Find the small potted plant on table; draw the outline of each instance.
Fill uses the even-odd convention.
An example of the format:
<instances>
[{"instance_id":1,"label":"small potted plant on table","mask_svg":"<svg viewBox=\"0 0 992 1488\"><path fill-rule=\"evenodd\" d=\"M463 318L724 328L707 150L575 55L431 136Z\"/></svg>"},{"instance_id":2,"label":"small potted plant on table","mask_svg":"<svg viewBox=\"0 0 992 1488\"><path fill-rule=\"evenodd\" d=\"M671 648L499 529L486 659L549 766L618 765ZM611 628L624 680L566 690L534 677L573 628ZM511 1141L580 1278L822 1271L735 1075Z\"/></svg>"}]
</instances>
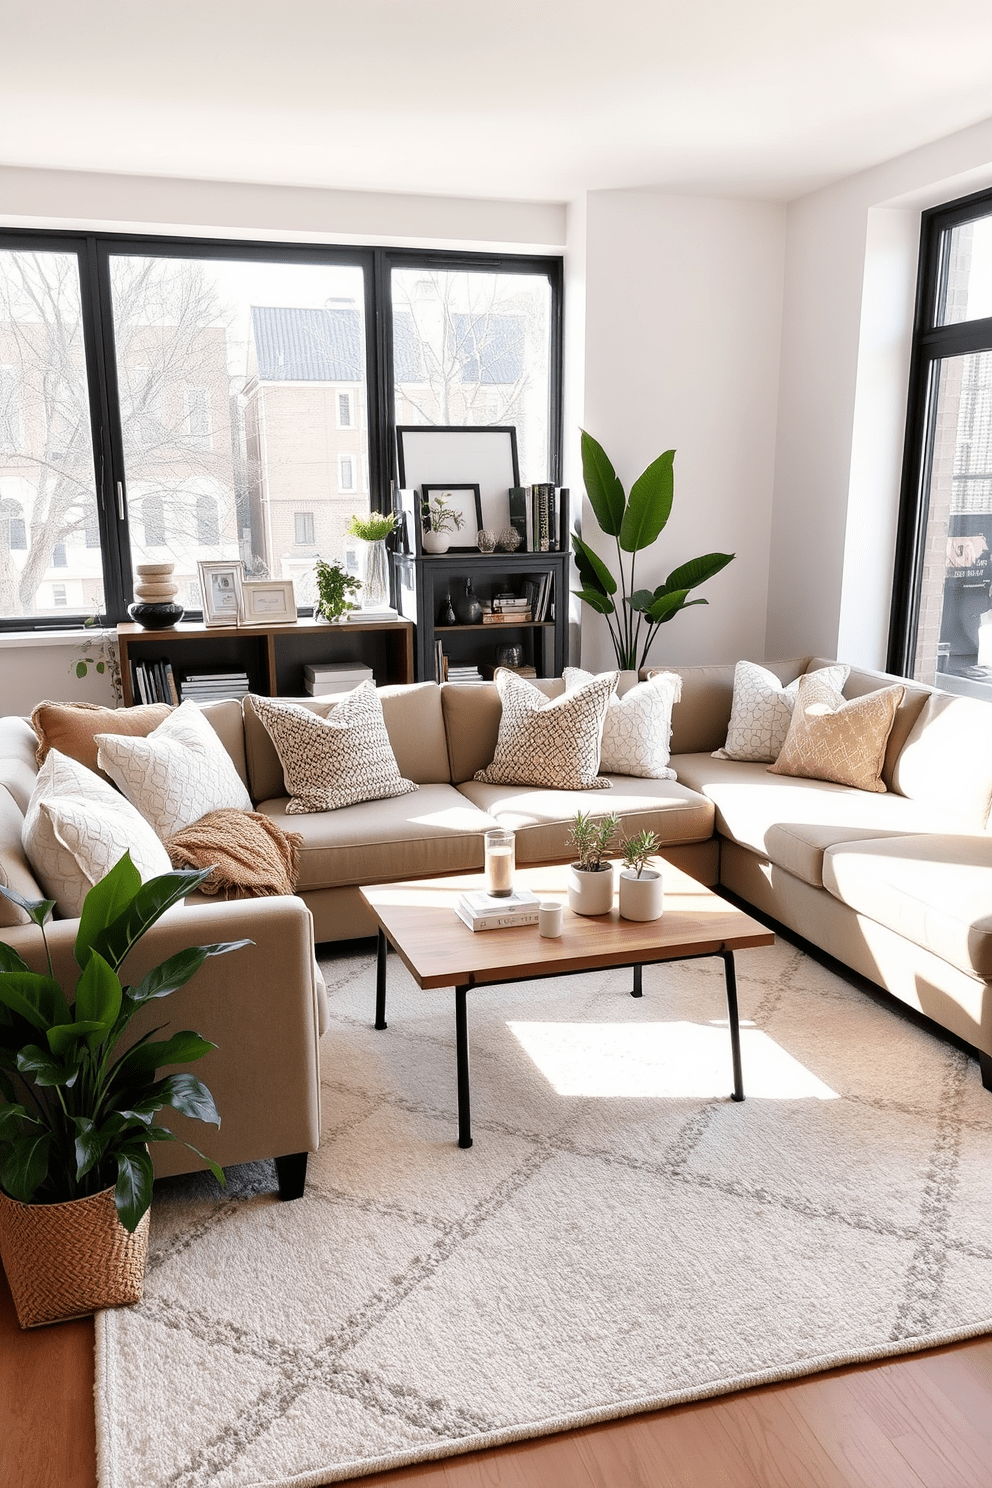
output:
<instances>
[{"instance_id":1,"label":"small potted plant on table","mask_svg":"<svg viewBox=\"0 0 992 1488\"><path fill-rule=\"evenodd\" d=\"M647 866L648 862L657 852L660 845L655 834L647 829L634 836L623 840L621 846L623 865L619 878L619 911L622 918L635 921L649 921L659 918L663 911L663 883L660 871Z\"/></svg>"},{"instance_id":2,"label":"small potted plant on table","mask_svg":"<svg viewBox=\"0 0 992 1488\"><path fill-rule=\"evenodd\" d=\"M619 826L619 816L608 814L596 819L591 814L578 811L576 816L570 839L577 851L578 859L568 867L567 882L569 907L577 914L593 916L609 913L612 907L614 882L612 864L604 859Z\"/></svg>"}]
</instances>

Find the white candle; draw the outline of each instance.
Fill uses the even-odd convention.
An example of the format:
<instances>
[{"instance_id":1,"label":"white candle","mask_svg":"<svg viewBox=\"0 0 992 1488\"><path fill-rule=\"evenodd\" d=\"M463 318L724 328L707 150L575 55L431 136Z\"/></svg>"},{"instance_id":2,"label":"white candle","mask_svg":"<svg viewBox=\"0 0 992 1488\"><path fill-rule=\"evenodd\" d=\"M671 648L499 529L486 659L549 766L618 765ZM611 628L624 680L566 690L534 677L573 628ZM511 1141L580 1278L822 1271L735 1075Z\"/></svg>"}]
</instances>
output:
<instances>
[{"instance_id":1,"label":"white candle","mask_svg":"<svg viewBox=\"0 0 992 1488\"><path fill-rule=\"evenodd\" d=\"M512 844L486 848L486 873L488 890L491 895L505 897L512 893L514 860L514 849Z\"/></svg>"}]
</instances>

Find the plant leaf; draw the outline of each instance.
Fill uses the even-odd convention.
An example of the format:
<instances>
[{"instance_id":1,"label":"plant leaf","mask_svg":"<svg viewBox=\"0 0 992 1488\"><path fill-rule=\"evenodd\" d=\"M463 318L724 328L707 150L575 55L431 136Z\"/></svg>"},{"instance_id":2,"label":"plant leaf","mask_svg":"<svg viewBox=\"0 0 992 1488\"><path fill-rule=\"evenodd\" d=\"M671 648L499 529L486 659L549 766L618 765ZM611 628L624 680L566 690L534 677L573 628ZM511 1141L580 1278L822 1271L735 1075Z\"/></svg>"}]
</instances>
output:
<instances>
[{"instance_id":1,"label":"plant leaf","mask_svg":"<svg viewBox=\"0 0 992 1488\"><path fill-rule=\"evenodd\" d=\"M111 1088L115 1092L125 1091L133 1082L144 1082L153 1077L158 1069L167 1065L189 1063L197 1060L216 1046L192 1031L184 1030L163 1041L149 1042L130 1050L119 1062L114 1069ZM142 1087L133 1105L137 1109L148 1092Z\"/></svg>"},{"instance_id":2,"label":"plant leaf","mask_svg":"<svg viewBox=\"0 0 992 1488\"><path fill-rule=\"evenodd\" d=\"M98 1163L104 1155L109 1138L109 1134L97 1130L90 1118L74 1117L73 1122L76 1132L74 1147L77 1165L75 1178L80 1179Z\"/></svg>"},{"instance_id":3,"label":"plant leaf","mask_svg":"<svg viewBox=\"0 0 992 1488\"><path fill-rule=\"evenodd\" d=\"M120 980L95 947L90 953L77 984L75 1004L75 1012L78 1022L88 1022L95 1026L88 1032L88 1044L94 1049L111 1030L120 1012L123 992Z\"/></svg>"},{"instance_id":4,"label":"plant leaf","mask_svg":"<svg viewBox=\"0 0 992 1488\"><path fill-rule=\"evenodd\" d=\"M129 996L137 1006L151 999L167 996L188 982L208 957L224 954L253 944L252 940L244 939L234 942L216 943L208 946L194 947L181 951L147 973L141 982L129 989Z\"/></svg>"},{"instance_id":5,"label":"plant leaf","mask_svg":"<svg viewBox=\"0 0 992 1488\"><path fill-rule=\"evenodd\" d=\"M86 660L81 660L76 663L75 670L76 677L81 679L86 677L88 668L88 664Z\"/></svg>"},{"instance_id":6,"label":"plant leaf","mask_svg":"<svg viewBox=\"0 0 992 1488\"><path fill-rule=\"evenodd\" d=\"M161 1083L162 1103L194 1119L220 1126L221 1120L211 1093L204 1083L190 1072L179 1072L165 1078Z\"/></svg>"},{"instance_id":7,"label":"plant leaf","mask_svg":"<svg viewBox=\"0 0 992 1488\"><path fill-rule=\"evenodd\" d=\"M20 1134L20 1121L25 1120L34 1125L39 1124L36 1118L29 1115L23 1105L12 1102L8 1104L0 1104L0 1139L9 1140L13 1134Z\"/></svg>"},{"instance_id":8,"label":"plant leaf","mask_svg":"<svg viewBox=\"0 0 992 1488\"><path fill-rule=\"evenodd\" d=\"M583 589L572 591L574 595L587 604L597 612L606 615L615 613L615 605L612 599L594 590Z\"/></svg>"},{"instance_id":9,"label":"plant leaf","mask_svg":"<svg viewBox=\"0 0 992 1488\"><path fill-rule=\"evenodd\" d=\"M95 936L92 943L93 949L98 950L115 972L138 940L169 908L198 887L213 870L209 868L201 870L180 870L161 875L143 884L121 914Z\"/></svg>"},{"instance_id":10,"label":"plant leaf","mask_svg":"<svg viewBox=\"0 0 992 1488\"><path fill-rule=\"evenodd\" d=\"M72 1060L60 1063L47 1051L36 1045L27 1045L17 1055L17 1067L20 1074L31 1076L39 1087L73 1086L79 1071L78 1061Z\"/></svg>"},{"instance_id":11,"label":"plant leaf","mask_svg":"<svg viewBox=\"0 0 992 1488\"><path fill-rule=\"evenodd\" d=\"M151 1202L153 1176L151 1159L145 1146L133 1144L116 1153L118 1176L115 1188L115 1202L119 1218L126 1229L133 1234Z\"/></svg>"},{"instance_id":12,"label":"plant leaf","mask_svg":"<svg viewBox=\"0 0 992 1488\"><path fill-rule=\"evenodd\" d=\"M666 593L679 589L692 589L713 576L727 566L734 558L735 554L710 553L689 561L671 572L664 586Z\"/></svg>"},{"instance_id":13,"label":"plant leaf","mask_svg":"<svg viewBox=\"0 0 992 1488\"><path fill-rule=\"evenodd\" d=\"M90 1020L81 1020L76 1022L51 1028L47 1031L47 1040L52 1053L57 1056L63 1055L75 1044L85 1037L90 1036L105 1029L105 1024Z\"/></svg>"},{"instance_id":14,"label":"plant leaf","mask_svg":"<svg viewBox=\"0 0 992 1488\"><path fill-rule=\"evenodd\" d=\"M58 982L49 977L29 972L7 972L0 975L0 1001L40 1031L45 1031L53 1025L71 1022L72 1015Z\"/></svg>"},{"instance_id":15,"label":"plant leaf","mask_svg":"<svg viewBox=\"0 0 992 1488\"><path fill-rule=\"evenodd\" d=\"M675 450L668 450L652 462L632 486L619 534L620 547L627 552L638 552L650 546L657 538L669 519L674 498L674 482L673 465Z\"/></svg>"},{"instance_id":16,"label":"plant leaf","mask_svg":"<svg viewBox=\"0 0 992 1488\"><path fill-rule=\"evenodd\" d=\"M14 949L4 942L0 940L0 973L19 971L29 972L28 966Z\"/></svg>"},{"instance_id":17,"label":"plant leaf","mask_svg":"<svg viewBox=\"0 0 992 1488\"><path fill-rule=\"evenodd\" d=\"M103 878L89 890L83 902L74 950L76 962L81 968L85 966L97 937L122 915L141 887L141 878L127 851Z\"/></svg>"},{"instance_id":18,"label":"plant leaf","mask_svg":"<svg viewBox=\"0 0 992 1488\"><path fill-rule=\"evenodd\" d=\"M581 446L583 477L587 495L599 526L604 533L610 536L616 536L620 533L625 511L626 501L623 489L610 460L600 444L586 431L581 432Z\"/></svg>"},{"instance_id":19,"label":"plant leaf","mask_svg":"<svg viewBox=\"0 0 992 1488\"><path fill-rule=\"evenodd\" d=\"M617 590L617 583L608 567L595 551L574 532L572 538L577 567L583 587L596 590L605 595L614 595Z\"/></svg>"},{"instance_id":20,"label":"plant leaf","mask_svg":"<svg viewBox=\"0 0 992 1488\"><path fill-rule=\"evenodd\" d=\"M12 1139L4 1153L0 1170L0 1182L10 1197L22 1203L30 1203L36 1191L48 1174L48 1163L52 1134L47 1131L38 1136L27 1135Z\"/></svg>"},{"instance_id":21,"label":"plant leaf","mask_svg":"<svg viewBox=\"0 0 992 1488\"><path fill-rule=\"evenodd\" d=\"M684 589L675 591L663 593L655 599L645 613L650 620L655 623L660 623L668 619L684 606L689 590Z\"/></svg>"},{"instance_id":22,"label":"plant leaf","mask_svg":"<svg viewBox=\"0 0 992 1488\"><path fill-rule=\"evenodd\" d=\"M639 612L646 612L656 597L656 593L649 590L638 590L626 597L626 601L630 608Z\"/></svg>"},{"instance_id":23,"label":"plant leaf","mask_svg":"<svg viewBox=\"0 0 992 1488\"><path fill-rule=\"evenodd\" d=\"M13 889L7 886L0 885L0 894L17 905L27 913L31 921L40 926L47 922L55 906L55 901L49 899L29 900Z\"/></svg>"}]
</instances>

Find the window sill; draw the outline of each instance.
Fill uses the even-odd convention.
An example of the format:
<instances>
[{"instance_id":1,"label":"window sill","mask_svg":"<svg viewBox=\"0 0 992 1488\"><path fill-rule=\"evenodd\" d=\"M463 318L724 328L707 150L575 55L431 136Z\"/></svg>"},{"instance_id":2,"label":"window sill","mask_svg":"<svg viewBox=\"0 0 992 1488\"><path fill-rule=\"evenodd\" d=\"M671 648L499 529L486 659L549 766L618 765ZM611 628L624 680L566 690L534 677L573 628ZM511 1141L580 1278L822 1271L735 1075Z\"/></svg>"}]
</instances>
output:
<instances>
[{"instance_id":1,"label":"window sill","mask_svg":"<svg viewBox=\"0 0 992 1488\"><path fill-rule=\"evenodd\" d=\"M0 632L0 649L36 646L77 646L87 639L96 639L101 633L98 627L81 628L52 631L22 631Z\"/></svg>"}]
</instances>

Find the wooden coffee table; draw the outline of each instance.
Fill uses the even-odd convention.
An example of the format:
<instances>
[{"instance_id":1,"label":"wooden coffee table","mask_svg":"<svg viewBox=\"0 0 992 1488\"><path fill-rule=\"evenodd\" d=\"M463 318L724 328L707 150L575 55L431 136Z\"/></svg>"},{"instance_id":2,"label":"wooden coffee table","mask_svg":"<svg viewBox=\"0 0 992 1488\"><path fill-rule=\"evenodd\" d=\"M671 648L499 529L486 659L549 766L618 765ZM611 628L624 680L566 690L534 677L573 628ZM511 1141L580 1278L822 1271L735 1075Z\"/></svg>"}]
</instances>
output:
<instances>
[{"instance_id":1,"label":"wooden coffee table","mask_svg":"<svg viewBox=\"0 0 992 1488\"><path fill-rule=\"evenodd\" d=\"M485 887L482 874L418 880L360 888L378 923L377 983L375 1029L385 1029L387 942L393 946L420 988L455 987L459 1147L472 1146L467 993L477 988L588 972L600 968L633 967L632 997L642 996L642 966L661 962L717 956L724 962L733 1070L732 1100L744 1101L734 951L773 944L775 936L750 917L672 865L663 864L665 911L659 921L637 922L620 919L616 904L609 915L583 918L568 910L564 864L516 870L515 884L532 889L540 898L565 903L563 935L556 939L541 938L537 925L472 933L453 911L456 898L468 888Z\"/></svg>"}]
</instances>

